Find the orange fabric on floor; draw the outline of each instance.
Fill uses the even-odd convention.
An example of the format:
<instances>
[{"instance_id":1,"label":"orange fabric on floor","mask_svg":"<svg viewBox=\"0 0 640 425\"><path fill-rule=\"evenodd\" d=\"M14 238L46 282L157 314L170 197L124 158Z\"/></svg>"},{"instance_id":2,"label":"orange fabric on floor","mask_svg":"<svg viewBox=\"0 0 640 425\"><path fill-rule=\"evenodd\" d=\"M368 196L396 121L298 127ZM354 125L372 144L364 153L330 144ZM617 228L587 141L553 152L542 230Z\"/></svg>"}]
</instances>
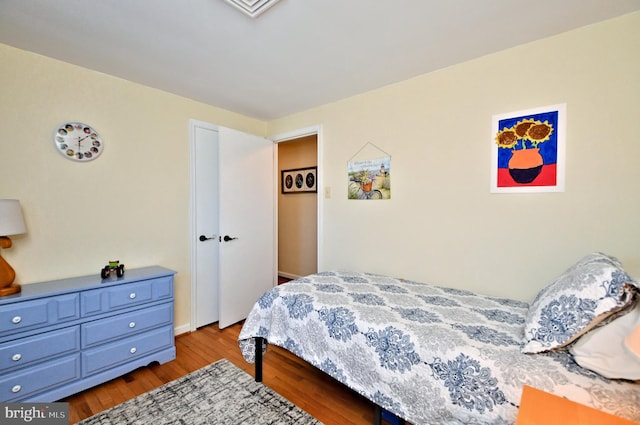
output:
<instances>
[{"instance_id":1,"label":"orange fabric on floor","mask_svg":"<svg viewBox=\"0 0 640 425\"><path fill-rule=\"evenodd\" d=\"M523 393L517 419L516 425L638 425L637 423L569 400L525 385L523 389Z\"/></svg>"}]
</instances>

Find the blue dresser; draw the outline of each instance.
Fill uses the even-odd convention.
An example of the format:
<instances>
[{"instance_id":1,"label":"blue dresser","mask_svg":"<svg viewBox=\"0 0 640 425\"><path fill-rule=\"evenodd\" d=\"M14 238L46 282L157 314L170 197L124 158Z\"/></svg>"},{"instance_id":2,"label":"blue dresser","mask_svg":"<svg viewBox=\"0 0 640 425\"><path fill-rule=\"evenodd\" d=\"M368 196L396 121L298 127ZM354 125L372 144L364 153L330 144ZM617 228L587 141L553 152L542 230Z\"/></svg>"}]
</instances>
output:
<instances>
[{"instance_id":1,"label":"blue dresser","mask_svg":"<svg viewBox=\"0 0 640 425\"><path fill-rule=\"evenodd\" d=\"M107 279L101 279L100 274L24 285L21 293L0 298L0 402L52 402L114 378L152 362L164 363L175 359L173 271L159 266L127 270L122 278L117 278L114 273Z\"/></svg>"}]
</instances>

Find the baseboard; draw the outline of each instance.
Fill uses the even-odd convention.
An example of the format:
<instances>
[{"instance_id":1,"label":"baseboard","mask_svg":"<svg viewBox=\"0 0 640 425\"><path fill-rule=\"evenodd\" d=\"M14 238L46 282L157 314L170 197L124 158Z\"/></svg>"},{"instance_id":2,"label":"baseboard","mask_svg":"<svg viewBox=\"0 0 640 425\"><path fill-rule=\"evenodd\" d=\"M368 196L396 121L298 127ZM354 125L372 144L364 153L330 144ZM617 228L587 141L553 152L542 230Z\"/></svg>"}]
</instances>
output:
<instances>
[{"instance_id":1,"label":"baseboard","mask_svg":"<svg viewBox=\"0 0 640 425\"><path fill-rule=\"evenodd\" d=\"M293 274L280 271L278 271L278 276L279 276L290 279L296 279L300 277L302 277L301 276Z\"/></svg>"},{"instance_id":2,"label":"baseboard","mask_svg":"<svg viewBox=\"0 0 640 425\"><path fill-rule=\"evenodd\" d=\"M174 333L175 335L179 335L183 333L186 333L190 331L190 325L188 322L187 324L179 326L174 328Z\"/></svg>"}]
</instances>

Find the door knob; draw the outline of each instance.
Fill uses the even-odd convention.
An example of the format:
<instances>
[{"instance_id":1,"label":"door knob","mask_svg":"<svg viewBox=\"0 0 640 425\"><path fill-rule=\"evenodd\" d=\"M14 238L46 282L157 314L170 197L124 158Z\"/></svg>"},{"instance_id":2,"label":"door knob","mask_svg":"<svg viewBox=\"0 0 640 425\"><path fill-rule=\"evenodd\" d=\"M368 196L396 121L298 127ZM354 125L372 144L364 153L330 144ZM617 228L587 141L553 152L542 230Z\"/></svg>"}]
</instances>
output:
<instances>
[{"instance_id":1,"label":"door knob","mask_svg":"<svg viewBox=\"0 0 640 425\"><path fill-rule=\"evenodd\" d=\"M229 242L229 241L237 239L237 237L231 237L227 235L226 234L223 238L223 239L225 242Z\"/></svg>"},{"instance_id":2,"label":"door knob","mask_svg":"<svg viewBox=\"0 0 640 425\"><path fill-rule=\"evenodd\" d=\"M216 235L214 235L211 237L207 237L204 235L200 235L199 238L199 240L203 242L209 240L216 238Z\"/></svg>"}]
</instances>

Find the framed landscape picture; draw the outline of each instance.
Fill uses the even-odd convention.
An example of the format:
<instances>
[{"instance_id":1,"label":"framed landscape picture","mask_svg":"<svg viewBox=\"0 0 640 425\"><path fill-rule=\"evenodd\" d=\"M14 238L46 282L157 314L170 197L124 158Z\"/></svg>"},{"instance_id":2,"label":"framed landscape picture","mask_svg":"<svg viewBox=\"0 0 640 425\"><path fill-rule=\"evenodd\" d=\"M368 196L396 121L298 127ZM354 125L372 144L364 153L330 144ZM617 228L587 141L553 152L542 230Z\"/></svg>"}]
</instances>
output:
<instances>
[{"instance_id":1,"label":"framed landscape picture","mask_svg":"<svg viewBox=\"0 0 640 425\"><path fill-rule=\"evenodd\" d=\"M348 163L348 199L357 200L383 200L391 198L391 187L390 183L391 179L391 156L361 160L350 160Z\"/></svg>"}]
</instances>

